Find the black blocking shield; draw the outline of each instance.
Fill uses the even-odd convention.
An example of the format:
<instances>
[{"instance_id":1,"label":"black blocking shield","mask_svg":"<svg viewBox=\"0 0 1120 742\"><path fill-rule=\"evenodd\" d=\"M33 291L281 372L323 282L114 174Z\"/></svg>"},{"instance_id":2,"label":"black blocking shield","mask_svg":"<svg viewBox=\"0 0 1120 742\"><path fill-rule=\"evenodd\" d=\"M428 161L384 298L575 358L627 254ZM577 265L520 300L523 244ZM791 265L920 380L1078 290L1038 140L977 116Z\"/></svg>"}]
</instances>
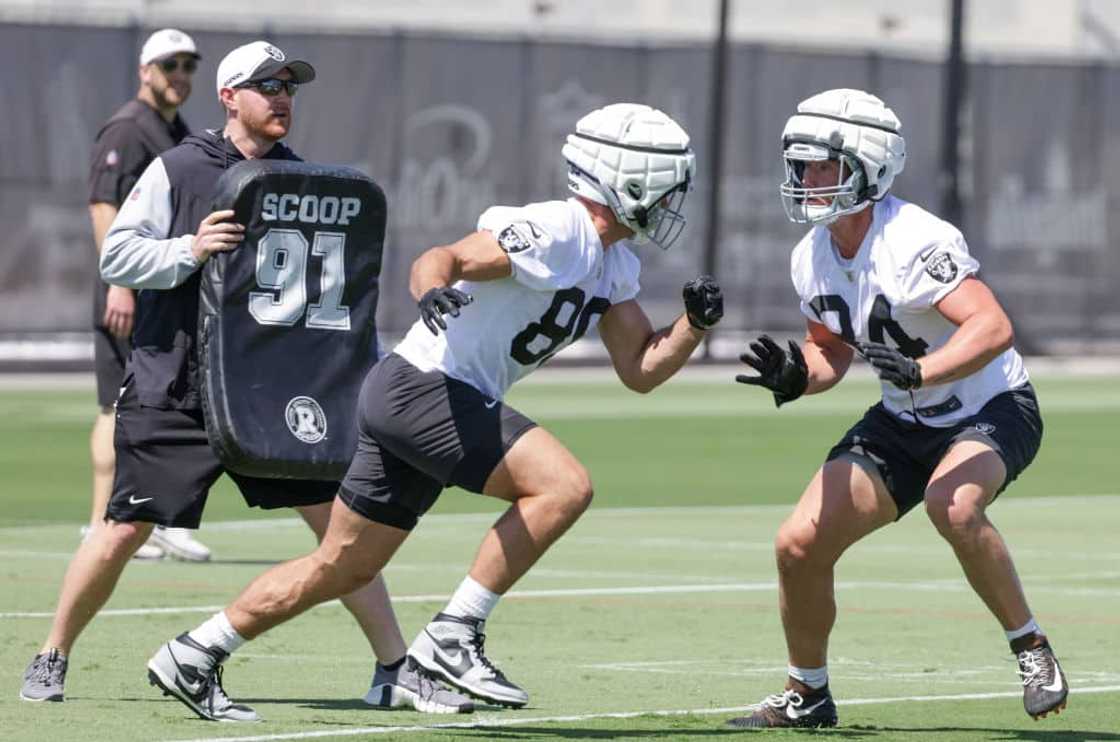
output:
<instances>
[{"instance_id":1,"label":"black blocking shield","mask_svg":"<svg viewBox=\"0 0 1120 742\"><path fill-rule=\"evenodd\" d=\"M238 249L213 256L204 267L201 281L199 358L206 428L211 445L227 469L257 477L341 480L357 445L356 406L361 383L378 356L375 316L386 221L386 202L382 190L364 174L352 169L286 161L250 160L231 167L219 181L214 209L234 209L236 221L246 226L245 239Z\"/></svg>"}]
</instances>

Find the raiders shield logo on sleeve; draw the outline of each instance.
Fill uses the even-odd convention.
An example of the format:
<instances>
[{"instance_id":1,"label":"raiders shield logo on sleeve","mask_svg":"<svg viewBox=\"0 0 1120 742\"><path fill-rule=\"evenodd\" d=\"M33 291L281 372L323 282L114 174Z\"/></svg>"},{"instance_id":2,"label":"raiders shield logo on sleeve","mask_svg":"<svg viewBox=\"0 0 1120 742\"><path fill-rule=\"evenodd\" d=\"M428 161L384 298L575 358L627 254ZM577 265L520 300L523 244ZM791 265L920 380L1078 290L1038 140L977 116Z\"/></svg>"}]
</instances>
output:
<instances>
[{"instance_id":1,"label":"raiders shield logo on sleeve","mask_svg":"<svg viewBox=\"0 0 1120 742\"><path fill-rule=\"evenodd\" d=\"M942 283L948 284L956 278L958 270L956 265L948 253L942 253L933 257L926 267L926 272L934 279Z\"/></svg>"},{"instance_id":2,"label":"raiders shield logo on sleeve","mask_svg":"<svg viewBox=\"0 0 1120 742\"><path fill-rule=\"evenodd\" d=\"M498 237L499 246L508 254L514 254L525 250L531 247L531 243L524 237L512 226L508 226L501 231Z\"/></svg>"}]
</instances>

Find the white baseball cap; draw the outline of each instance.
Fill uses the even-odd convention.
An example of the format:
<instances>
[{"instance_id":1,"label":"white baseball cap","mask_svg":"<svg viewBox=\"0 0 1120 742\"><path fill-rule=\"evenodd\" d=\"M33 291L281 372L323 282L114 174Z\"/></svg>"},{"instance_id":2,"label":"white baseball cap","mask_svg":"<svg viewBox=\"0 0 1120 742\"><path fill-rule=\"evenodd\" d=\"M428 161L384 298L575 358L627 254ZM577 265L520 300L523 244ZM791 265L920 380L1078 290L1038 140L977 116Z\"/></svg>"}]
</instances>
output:
<instances>
[{"instance_id":1,"label":"white baseball cap","mask_svg":"<svg viewBox=\"0 0 1120 742\"><path fill-rule=\"evenodd\" d=\"M165 28L151 34L142 47L139 60L141 65L146 65L183 52L197 58L201 57L192 38L182 31L171 28Z\"/></svg>"},{"instance_id":2,"label":"white baseball cap","mask_svg":"<svg viewBox=\"0 0 1120 742\"><path fill-rule=\"evenodd\" d=\"M233 49L222 59L218 67L216 79L217 90L220 94L221 89L236 87L245 83L270 78L283 69L288 69L296 83L303 84L314 80L316 76L315 70L308 62L300 60L289 60L279 48L269 42L260 40Z\"/></svg>"}]
</instances>

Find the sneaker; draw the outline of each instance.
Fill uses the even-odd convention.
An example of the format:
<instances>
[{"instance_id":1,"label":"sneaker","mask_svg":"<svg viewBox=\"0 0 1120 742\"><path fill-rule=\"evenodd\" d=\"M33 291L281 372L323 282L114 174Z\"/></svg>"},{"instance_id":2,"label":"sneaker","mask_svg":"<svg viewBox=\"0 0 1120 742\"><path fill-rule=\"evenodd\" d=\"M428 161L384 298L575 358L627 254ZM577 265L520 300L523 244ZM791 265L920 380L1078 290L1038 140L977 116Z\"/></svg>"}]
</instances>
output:
<instances>
[{"instance_id":1,"label":"sneaker","mask_svg":"<svg viewBox=\"0 0 1120 742\"><path fill-rule=\"evenodd\" d=\"M768 696L751 715L732 719L727 722L730 726L741 728L766 728L785 727L808 728L835 727L838 722L837 710L827 686L804 696L794 689L786 689L780 694Z\"/></svg>"},{"instance_id":2,"label":"sneaker","mask_svg":"<svg viewBox=\"0 0 1120 742\"><path fill-rule=\"evenodd\" d=\"M173 528L161 526L156 526L148 542L156 545L174 559L190 562L205 562L211 559L211 550L195 538L192 530L184 528Z\"/></svg>"},{"instance_id":3,"label":"sneaker","mask_svg":"<svg viewBox=\"0 0 1120 742\"><path fill-rule=\"evenodd\" d=\"M240 722L259 721L260 717L251 707L231 702L222 686L222 664L229 654L217 647L204 647L185 633L162 646L147 664L150 684L160 687L165 695L170 695L178 699L202 718L207 720Z\"/></svg>"},{"instance_id":4,"label":"sneaker","mask_svg":"<svg viewBox=\"0 0 1120 742\"><path fill-rule=\"evenodd\" d=\"M44 701L57 702L64 702L64 685L68 662L67 658L56 649L52 648L49 652L36 655L25 671L20 696L23 701L40 702Z\"/></svg>"},{"instance_id":5,"label":"sneaker","mask_svg":"<svg viewBox=\"0 0 1120 742\"><path fill-rule=\"evenodd\" d=\"M139 547L132 557L133 559L142 560L161 560L165 555L164 550L155 544L150 536L148 541ZM93 529L89 526L83 526L80 530L82 544L90 538Z\"/></svg>"},{"instance_id":6,"label":"sneaker","mask_svg":"<svg viewBox=\"0 0 1120 742\"><path fill-rule=\"evenodd\" d=\"M475 697L490 703L517 708L524 706L528 701L528 694L505 677L483 653L485 620L438 613L413 642L408 653L420 666L457 688Z\"/></svg>"},{"instance_id":7,"label":"sneaker","mask_svg":"<svg viewBox=\"0 0 1120 742\"><path fill-rule=\"evenodd\" d=\"M423 713L451 714L473 712L474 706L469 698L445 687L419 666L412 657L407 657L392 671L380 663L376 664L370 690L364 698L365 703L379 709L411 708Z\"/></svg>"},{"instance_id":8,"label":"sneaker","mask_svg":"<svg viewBox=\"0 0 1120 742\"><path fill-rule=\"evenodd\" d=\"M1022 651L1016 655L1023 687L1023 699L1025 710L1034 719L1044 717L1053 710L1056 714L1065 708L1069 689L1065 676L1048 642L1044 640L1040 646Z\"/></svg>"}]
</instances>

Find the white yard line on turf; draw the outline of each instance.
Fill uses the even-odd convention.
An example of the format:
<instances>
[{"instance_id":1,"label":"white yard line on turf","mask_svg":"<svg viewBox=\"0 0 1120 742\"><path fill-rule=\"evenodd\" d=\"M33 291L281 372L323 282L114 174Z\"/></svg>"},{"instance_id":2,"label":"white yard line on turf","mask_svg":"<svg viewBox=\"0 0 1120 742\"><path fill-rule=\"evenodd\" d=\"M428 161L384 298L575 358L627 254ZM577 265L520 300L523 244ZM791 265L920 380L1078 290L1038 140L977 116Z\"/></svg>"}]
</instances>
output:
<instances>
[{"instance_id":1,"label":"white yard line on turf","mask_svg":"<svg viewBox=\"0 0 1120 742\"><path fill-rule=\"evenodd\" d=\"M739 513L745 514L789 511L793 504L792 500L789 504L660 506L610 507L593 508L583 517L584 521L602 517L628 517L634 515L729 515ZM1088 493L1034 497L1017 497L1013 494L1002 495L996 507L1003 509L1066 507L1077 505L1100 505L1112 500L1120 500L1120 492ZM277 528L306 528L304 521L298 518L259 518L242 520L208 521L202 525L202 530L227 531L266 530ZM499 511L489 512L435 514L425 515L422 524L431 528L477 522L490 523L497 518ZM79 523L35 524L0 527L0 532L31 532L61 528L74 529Z\"/></svg>"},{"instance_id":2,"label":"white yard line on turf","mask_svg":"<svg viewBox=\"0 0 1120 742\"><path fill-rule=\"evenodd\" d=\"M285 740L317 739L366 735L395 734L459 729L511 727L530 724L577 722L616 719L630 719L645 716L665 717L691 715L720 715L746 712L755 709L755 705L716 708L684 709L665 709L516 718L482 717L470 722L451 722L426 725L361 727L342 730L327 730L232 737L209 737L173 740L166 742L270 742ZM843 707L847 706L982 700L1019 697L1022 691L956 694L934 696L911 696L838 700L837 705ZM1070 689L1073 695L1120 692L1120 685Z\"/></svg>"},{"instance_id":3,"label":"white yard line on turf","mask_svg":"<svg viewBox=\"0 0 1120 742\"><path fill-rule=\"evenodd\" d=\"M750 583L702 584L554 589L518 590L507 592L504 599L530 599L566 597L622 596L776 591L776 580ZM948 591L967 592L970 588L962 579L955 582L944 580L925 582L887 581L837 581L836 588L842 591L876 589L895 591L942 592ZM107 609L99 612L99 617L161 614L213 612L224 606L184 606L174 607L123 609ZM1053 594L1090 595L1115 598L1120 597L1120 590L1070 587L1052 588L1037 586L1034 591ZM414 603L443 602L448 598L444 592L440 594L392 596L393 603ZM0 619L18 619L51 618L53 612L1 612ZM316 609L341 605L337 600L317 605Z\"/></svg>"}]
</instances>

